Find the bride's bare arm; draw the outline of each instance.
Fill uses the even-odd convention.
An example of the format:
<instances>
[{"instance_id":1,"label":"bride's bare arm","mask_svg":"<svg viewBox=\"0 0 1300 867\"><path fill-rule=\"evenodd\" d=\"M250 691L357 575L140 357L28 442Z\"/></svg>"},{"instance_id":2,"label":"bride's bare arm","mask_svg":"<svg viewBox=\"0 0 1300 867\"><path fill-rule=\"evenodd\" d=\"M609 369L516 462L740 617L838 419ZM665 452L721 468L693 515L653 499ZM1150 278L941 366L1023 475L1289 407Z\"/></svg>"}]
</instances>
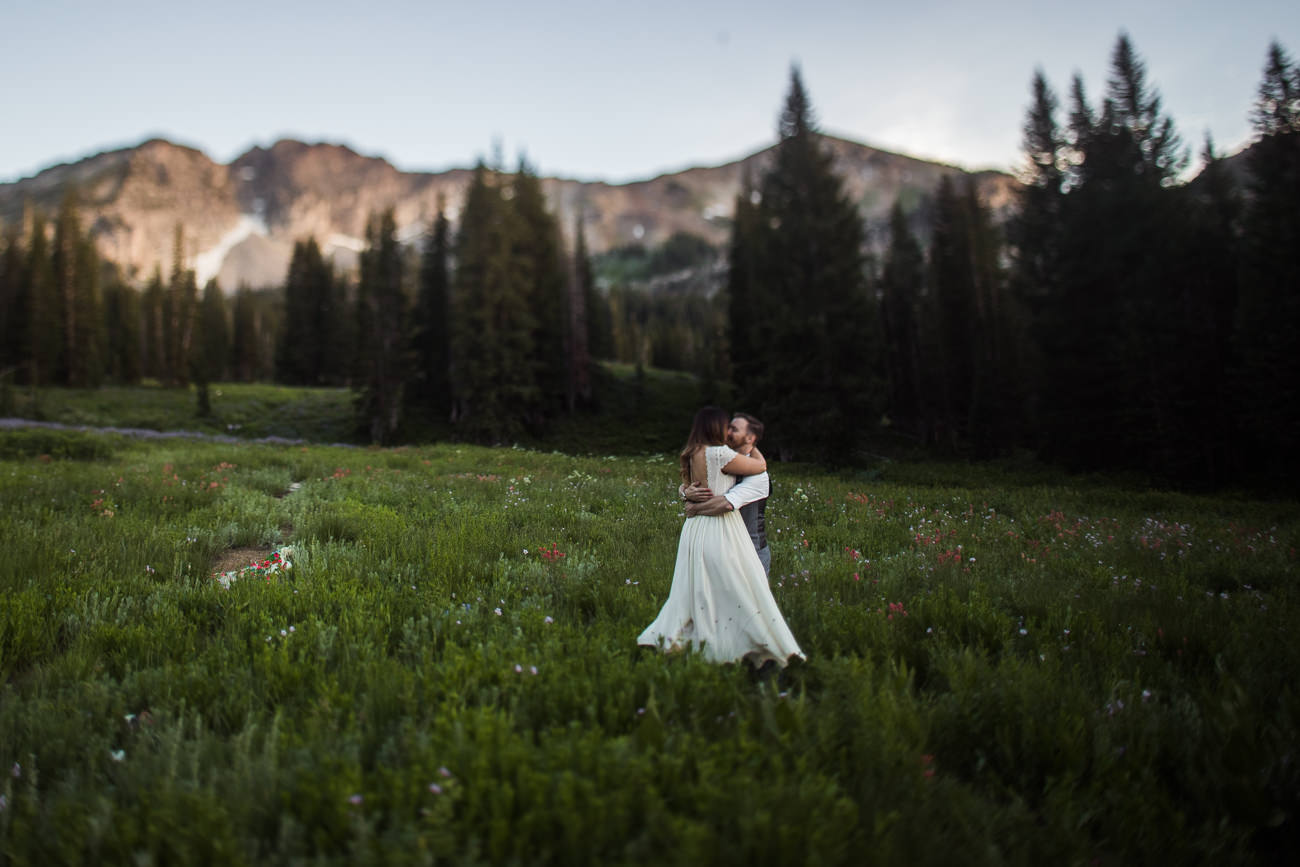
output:
<instances>
[{"instance_id":1,"label":"bride's bare arm","mask_svg":"<svg viewBox=\"0 0 1300 867\"><path fill-rule=\"evenodd\" d=\"M767 470L766 460L758 449L754 448L749 455L737 455L721 469L729 475L744 476L759 474Z\"/></svg>"}]
</instances>

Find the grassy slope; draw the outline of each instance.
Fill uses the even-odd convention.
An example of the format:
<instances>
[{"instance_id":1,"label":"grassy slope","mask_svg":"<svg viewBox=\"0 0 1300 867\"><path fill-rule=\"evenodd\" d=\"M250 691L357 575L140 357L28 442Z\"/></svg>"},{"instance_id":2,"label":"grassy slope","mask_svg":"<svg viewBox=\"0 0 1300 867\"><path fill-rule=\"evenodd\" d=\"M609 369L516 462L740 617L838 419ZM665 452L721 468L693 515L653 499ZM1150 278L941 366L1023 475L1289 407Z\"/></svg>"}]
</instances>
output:
<instances>
[{"instance_id":1,"label":"grassy slope","mask_svg":"<svg viewBox=\"0 0 1300 867\"><path fill-rule=\"evenodd\" d=\"M326 443L357 442L352 422L352 392L337 388L305 388L264 384L221 383L209 391L213 412L210 418L198 418L195 391L146 385L135 387L106 387L94 390L55 388L11 392L13 416L81 426L184 430L231 435L252 439L272 436ZM703 397L698 380L684 373L649 369L641 379L630 365L606 363L598 371L599 407L556 422L542 437L525 437L520 444L578 454L616 454L657 452L678 448ZM451 438L448 426L429 425L413 419L408 431L410 440L437 441Z\"/></svg>"},{"instance_id":2,"label":"grassy slope","mask_svg":"<svg viewBox=\"0 0 1300 867\"><path fill-rule=\"evenodd\" d=\"M949 466L891 463L872 481L783 465L770 511L775 595L809 658L773 684L754 685L743 670L636 650L631 644L666 596L679 526L672 455L591 458L452 445L386 450L133 441L108 435L0 432L0 675L0 764L0 855L16 863L126 861L338 862L711 863L1124 863L1269 860L1295 847L1297 812L1296 588L1300 511L1294 503L1217 500ZM290 574L220 589L208 574L215 557L232 546L288 543L297 550Z\"/></svg>"}]
</instances>

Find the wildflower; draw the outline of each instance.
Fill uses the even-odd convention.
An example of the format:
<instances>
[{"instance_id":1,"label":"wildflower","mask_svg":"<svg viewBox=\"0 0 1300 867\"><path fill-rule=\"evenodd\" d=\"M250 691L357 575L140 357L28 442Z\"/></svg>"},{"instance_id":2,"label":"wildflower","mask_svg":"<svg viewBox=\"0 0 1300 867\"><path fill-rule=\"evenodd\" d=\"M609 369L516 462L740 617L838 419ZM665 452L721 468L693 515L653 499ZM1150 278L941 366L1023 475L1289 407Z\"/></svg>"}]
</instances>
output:
<instances>
[{"instance_id":1,"label":"wildflower","mask_svg":"<svg viewBox=\"0 0 1300 867\"><path fill-rule=\"evenodd\" d=\"M445 766L441 766L438 770L439 775L445 779L448 779L452 777L452 773Z\"/></svg>"},{"instance_id":2,"label":"wildflower","mask_svg":"<svg viewBox=\"0 0 1300 867\"><path fill-rule=\"evenodd\" d=\"M1028 634L1028 630L1025 628L1021 627L1019 630L1019 634L1022 636L1026 636Z\"/></svg>"},{"instance_id":3,"label":"wildflower","mask_svg":"<svg viewBox=\"0 0 1300 867\"><path fill-rule=\"evenodd\" d=\"M114 762L122 762L125 758L126 755L125 750L115 750L110 752L110 756Z\"/></svg>"},{"instance_id":4,"label":"wildflower","mask_svg":"<svg viewBox=\"0 0 1300 867\"><path fill-rule=\"evenodd\" d=\"M494 614L498 616L502 616L502 609L499 607L497 607L493 609Z\"/></svg>"},{"instance_id":5,"label":"wildflower","mask_svg":"<svg viewBox=\"0 0 1300 867\"><path fill-rule=\"evenodd\" d=\"M287 637L288 633L286 629L281 629L279 634L283 637Z\"/></svg>"},{"instance_id":6,"label":"wildflower","mask_svg":"<svg viewBox=\"0 0 1300 867\"><path fill-rule=\"evenodd\" d=\"M295 633L295 627L291 625L291 626L288 627L288 632L291 633Z\"/></svg>"},{"instance_id":7,"label":"wildflower","mask_svg":"<svg viewBox=\"0 0 1300 867\"><path fill-rule=\"evenodd\" d=\"M530 666L530 673L534 676L538 674L538 670L536 666Z\"/></svg>"},{"instance_id":8,"label":"wildflower","mask_svg":"<svg viewBox=\"0 0 1300 867\"><path fill-rule=\"evenodd\" d=\"M518 674L522 673L523 669L521 665L517 663L514 667L514 671Z\"/></svg>"},{"instance_id":9,"label":"wildflower","mask_svg":"<svg viewBox=\"0 0 1300 867\"><path fill-rule=\"evenodd\" d=\"M443 791L442 787L436 783L430 783L428 787L429 792L435 795L441 795Z\"/></svg>"},{"instance_id":10,"label":"wildflower","mask_svg":"<svg viewBox=\"0 0 1300 867\"><path fill-rule=\"evenodd\" d=\"M354 806L360 806L363 802L363 796L360 794L354 794L348 798L348 802Z\"/></svg>"},{"instance_id":11,"label":"wildflower","mask_svg":"<svg viewBox=\"0 0 1300 867\"><path fill-rule=\"evenodd\" d=\"M544 618L543 623L546 624L552 624L555 620L549 615Z\"/></svg>"},{"instance_id":12,"label":"wildflower","mask_svg":"<svg viewBox=\"0 0 1300 867\"><path fill-rule=\"evenodd\" d=\"M12 767L11 772L12 777L17 778L21 777L21 764L15 761Z\"/></svg>"}]
</instances>

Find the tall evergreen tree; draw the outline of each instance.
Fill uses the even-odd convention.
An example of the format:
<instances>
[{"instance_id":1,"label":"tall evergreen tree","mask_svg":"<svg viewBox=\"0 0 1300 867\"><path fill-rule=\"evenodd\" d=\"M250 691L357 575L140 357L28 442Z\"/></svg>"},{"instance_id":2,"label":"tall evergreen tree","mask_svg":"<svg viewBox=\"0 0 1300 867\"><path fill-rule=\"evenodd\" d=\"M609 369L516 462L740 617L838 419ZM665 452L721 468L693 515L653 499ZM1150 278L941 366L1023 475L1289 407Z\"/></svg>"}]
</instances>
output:
<instances>
[{"instance_id":1,"label":"tall evergreen tree","mask_svg":"<svg viewBox=\"0 0 1300 867\"><path fill-rule=\"evenodd\" d=\"M1010 262L1009 293L1030 322L1040 322L1046 307L1059 297L1065 229L1064 210L1071 152L1066 133L1057 122L1058 101L1041 69L1036 71L1031 84L1032 101L1023 130L1022 147L1025 156L1017 205L1006 226ZM1025 428L1016 439L1022 445L1033 441L1027 431L1038 429L1038 396L1047 385L1036 341L1027 338L1018 344L1025 393L1022 416ZM1075 77L1075 139L1090 137L1092 124L1081 80Z\"/></svg>"},{"instance_id":2,"label":"tall evergreen tree","mask_svg":"<svg viewBox=\"0 0 1300 867\"><path fill-rule=\"evenodd\" d=\"M570 267L567 282L568 300L567 305L569 316L566 349L568 377L567 408L572 413L577 407L591 405L594 398L592 371L591 303L596 290L587 250L582 214L575 221L575 245L573 254L569 260Z\"/></svg>"},{"instance_id":3,"label":"tall evergreen tree","mask_svg":"<svg viewBox=\"0 0 1300 867\"><path fill-rule=\"evenodd\" d=\"M928 281L933 295L926 318L934 333L931 344L937 352L929 356L938 412L935 418L935 440L955 452L971 435L968 422L976 379L976 294L971 229L963 200L949 177L944 176L936 189Z\"/></svg>"},{"instance_id":4,"label":"tall evergreen tree","mask_svg":"<svg viewBox=\"0 0 1300 867\"><path fill-rule=\"evenodd\" d=\"M923 250L912 232L900 200L896 201L890 213L890 239L879 284L882 327L889 384L889 412L895 428L921 441L928 441L930 437L928 421L923 411L918 315L924 298L925 280L925 262Z\"/></svg>"},{"instance_id":5,"label":"tall evergreen tree","mask_svg":"<svg viewBox=\"0 0 1300 867\"><path fill-rule=\"evenodd\" d=\"M104 317L106 337L105 365L107 376L111 381L122 384L137 384L143 374L141 354L141 329L142 315L140 293L123 282L116 272L106 283L103 297Z\"/></svg>"},{"instance_id":6,"label":"tall evergreen tree","mask_svg":"<svg viewBox=\"0 0 1300 867\"><path fill-rule=\"evenodd\" d=\"M165 323L166 313L165 290L160 268L156 266L154 271L146 285L141 300L141 356L144 375L162 382L165 378L166 354L166 330Z\"/></svg>"},{"instance_id":7,"label":"tall evergreen tree","mask_svg":"<svg viewBox=\"0 0 1300 867\"><path fill-rule=\"evenodd\" d=\"M1107 91L1100 114L1088 107L1080 78L1075 78L1066 154L1068 167L1060 223L1055 232L1057 275L1042 302L1038 333L1045 376L1040 391L1043 443L1048 454L1077 466L1138 466L1151 468L1169 444L1175 412L1170 377L1177 377L1175 346L1179 339L1170 314L1180 303L1176 238L1182 237L1176 191L1170 189L1186 160L1171 120L1160 113L1160 96L1146 81L1145 68L1122 33L1113 52Z\"/></svg>"},{"instance_id":8,"label":"tall evergreen tree","mask_svg":"<svg viewBox=\"0 0 1300 867\"><path fill-rule=\"evenodd\" d=\"M233 379L240 382L252 382L258 377L261 368L260 355L260 338L258 332L258 319L255 299L252 290L246 286L241 286L236 292L233 305L229 368Z\"/></svg>"},{"instance_id":9,"label":"tall evergreen tree","mask_svg":"<svg viewBox=\"0 0 1300 867\"><path fill-rule=\"evenodd\" d=\"M476 168L467 195L456 243L456 263L452 308L454 324L451 367L455 422L466 437L491 442L507 441L522 430L523 408L537 405L538 397L531 361L535 356L532 338L535 322L526 289L528 273L520 273L520 259L514 255L515 217L503 196L499 175L480 163Z\"/></svg>"},{"instance_id":10,"label":"tall evergreen tree","mask_svg":"<svg viewBox=\"0 0 1300 867\"><path fill-rule=\"evenodd\" d=\"M36 385L52 385L61 366L64 343L57 284L54 272L46 222L39 210L33 209L30 220L31 225L25 269L27 324L23 356L27 371L26 381Z\"/></svg>"},{"instance_id":11,"label":"tall evergreen tree","mask_svg":"<svg viewBox=\"0 0 1300 867\"><path fill-rule=\"evenodd\" d=\"M403 260L397 239L394 215L391 209L380 215L371 215L366 234L367 245L361 256L358 292L358 315L359 331L358 350L360 391L357 401L358 421L373 443L386 444L393 442L401 419L402 389L408 373L406 359L408 340L403 329L406 317L406 300L403 289Z\"/></svg>"},{"instance_id":12,"label":"tall evergreen tree","mask_svg":"<svg viewBox=\"0 0 1300 867\"><path fill-rule=\"evenodd\" d=\"M837 462L851 459L864 434L879 418L870 362L879 342L866 288L861 218L834 171L830 154L822 145L798 69L794 70L779 127L780 139L769 168L760 181L759 224L766 226L762 273L755 274L750 295L758 316L771 323L770 336L754 348L763 378L758 413L768 423L770 439L783 456Z\"/></svg>"},{"instance_id":13,"label":"tall evergreen tree","mask_svg":"<svg viewBox=\"0 0 1300 867\"><path fill-rule=\"evenodd\" d=\"M451 362L450 330L448 326L451 285L451 226L447 219L443 198L438 196L438 213L426 238L420 260L419 288L415 306L415 326L412 332L412 346L415 358L415 374L407 391L408 403L417 414L426 414L439 422L447 420L451 412L451 383L448 375Z\"/></svg>"},{"instance_id":14,"label":"tall evergreen tree","mask_svg":"<svg viewBox=\"0 0 1300 867\"><path fill-rule=\"evenodd\" d=\"M1293 481L1300 477L1300 459L1296 458L1295 443L1300 440L1300 303L1300 203L1300 64L1293 61L1278 42L1271 43L1252 118L1258 139L1248 152L1249 192L1244 214L1242 283L1236 342L1241 361L1238 378L1242 397L1242 420L1250 436L1248 443L1258 472Z\"/></svg>"},{"instance_id":15,"label":"tall evergreen tree","mask_svg":"<svg viewBox=\"0 0 1300 867\"><path fill-rule=\"evenodd\" d=\"M337 367L333 361L344 349L339 338L340 299L331 265L325 261L314 238L295 243L284 287L284 315L277 342L276 355L276 376L281 381L294 384L321 384L332 380L331 372Z\"/></svg>"},{"instance_id":16,"label":"tall evergreen tree","mask_svg":"<svg viewBox=\"0 0 1300 867\"><path fill-rule=\"evenodd\" d=\"M523 408L526 417L535 429L567 409L570 380L569 359L566 348L569 342L569 313L566 264L558 223L548 210L539 179L522 158L510 184L511 194L507 204L513 215L512 257L516 260L515 271L524 284L522 288L530 311L533 327L529 364L535 384L534 400Z\"/></svg>"},{"instance_id":17,"label":"tall evergreen tree","mask_svg":"<svg viewBox=\"0 0 1300 867\"><path fill-rule=\"evenodd\" d=\"M198 412L201 417L211 415L209 384L222 378L229 354L229 330L224 294L215 278L208 281L204 289L197 316L196 338L191 356L191 375L197 390Z\"/></svg>"},{"instance_id":18,"label":"tall evergreen tree","mask_svg":"<svg viewBox=\"0 0 1300 867\"><path fill-rule=\"evenodd\" d=\"M56 223L52 262L59 316L62 329L61 365L56 377L59 381L75 387L97 386L102 377L102 346L103 338L98 257L91 239L82 234L76 190L70 186L65 194Z\"/></svg>"},{"instance_id":19,"label":"tall evergreen tree","mask_svg":"<svg viewBox=\"0 0 1300 867\"><path fill-rule=\"evenodd\" d=\"M160 371L163 381L168 385L183 386L188 384L195 315L197 310L197 282L195 272L185 266L183 227L179 223L175 228L173 250L172 271L164 296L164 368Z\"/></svg>"},{"instance_id":20,"label":"tall evergreen tree","mask_svg":"<svg viewBox=\"0 0 1300 867\"><path fill-rule=\"evenodd\" d=\"M19 368L24 360L23 346L25 345L28 325L27 304L28 293L25 286L24 253L19 229L15 227L5 232L3 239L3 253L0 257L0 384L16 381Z\"/></svg>"},{"instance_id":21,"label":"tall evergreen tree","mask_svg":"<svg viewBox=\"0 0 1300 867\"><path fill-rule=\"evenodd\" d=\"M1178 354L1180 395L1176 405L1179 414L1173 423L1185 441L1182 476L1217 484L1240 472L1238 427L1236 417L1240 411L1229 376L1236 365L1232 342L1238 304L1241 262L1240 238L1241 196L1208 135L1203 152L1203 167L1198 177L1183 193L1186 208L1185 235L1179 242L1181 271L1179 282L1184 288L1183 302L1168 313L1180 320Z\"/></svg>"}]
</instances>

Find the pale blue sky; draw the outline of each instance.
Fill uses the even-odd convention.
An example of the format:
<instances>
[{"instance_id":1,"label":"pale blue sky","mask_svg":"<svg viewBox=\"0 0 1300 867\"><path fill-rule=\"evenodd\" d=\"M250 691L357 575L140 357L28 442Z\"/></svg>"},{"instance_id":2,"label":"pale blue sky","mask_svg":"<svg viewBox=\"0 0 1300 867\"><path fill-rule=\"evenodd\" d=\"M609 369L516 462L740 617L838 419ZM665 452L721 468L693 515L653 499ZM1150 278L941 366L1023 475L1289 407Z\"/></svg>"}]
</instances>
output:
<instances>
[{"instance_id":1,"label":"pale blue sky","mask_svg":"<svg viewBox=\"0 0 1300 867\"><path fill-rule=\"evenodd\" d=\"M1094 99L1104 90L1109 56L1119 30L1127 30L1195 157L1208 129L1222 151L1233 152L1250 139L1248 115L1271 38L1300 56L1300 4L1291 0L1241 0L1233 3L1097 0L1088 3L819 0L663 0L635 4L570 0L427 2L396 0L289 2L232 0L203 6L130 0L0 0L0 181L12 181L48 166L159 135L197 147L224 163L256 144L268 145L281 137L342 143L410 170L469 166L499 143L510 164L522 149L542 173L587 179L634 180L693 165L718 165L772 143L792 61L799 63L823 130L876 146L972 168L1016 166L1030 79L1040 65L1063 100L1073 72L1081 72Z\"/></svg>"}]
</instances>

